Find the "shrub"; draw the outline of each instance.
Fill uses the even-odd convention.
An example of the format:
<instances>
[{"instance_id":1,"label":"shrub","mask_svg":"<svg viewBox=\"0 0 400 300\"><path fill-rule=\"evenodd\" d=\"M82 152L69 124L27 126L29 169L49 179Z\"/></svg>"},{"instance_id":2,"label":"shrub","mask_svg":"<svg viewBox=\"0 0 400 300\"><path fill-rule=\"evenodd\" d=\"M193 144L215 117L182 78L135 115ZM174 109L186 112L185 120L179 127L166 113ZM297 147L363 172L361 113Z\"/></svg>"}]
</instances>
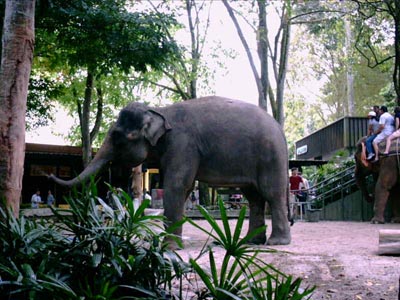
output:
<instances>
[{"instance_id":1,"label":"shrub","mask_svg":"<svg viewBox=\"0 0 400 300\"><path fill-rule=\"evenodd\" d=\"M79 193L75 191L73 196L65 199L70 206L69 215L53 209L56 221L30 220L23 217L15 219L12 213L1 211L2 217L0 239L1 247L0 270L0 298L23 299L118 299L124 296L149 299L162 299L171 293L171 281L185 272L186 265L175 252L169 251L161 242L167 234L163 228L163 217L153 216L144 216L143 212L149 202L145 202L135 211L131 197L124 193L114 198L117 209L114 210L97 197L96 185ZM102 203L103 209L99 209L98 203Z\"/></svg>"},{"instance_id":2,"label":"shrub","mask_svg":"<svg viewBox=\"0 0 400 300\"><path fill-rule=\"evenodd\" d=\"M304 299L312 293L315 288L307 288L302 291L300 278L294 279L290 276L286 275L270 265L265 263L258 255L271 252L271 250L253 247L247 243L253 237L266 229L265 227L261 227L242 238L240 236L245 218L246 212L246 207L241 208L235 229L231 231L223 201L219 201L219 208L221 213L222 227L219 226L216 221L204 208L200 207L200 211L203 216L211 226L213 232L209 233L204 227L200 226L193 220L188 220L192 225L210 235L214 241L204 248L197 259L190 259L190 262L196 272L200 277L207 290L199 295L199 299L264 299L268 300L277 299L293 300ZM214 248L218 247L224 249L224 256L220 267L218 267L214 256ZM203 255L209 255L209 266L203 267L196 261Z\"/></svg>"},{"instance_id":3,"label":"shrub","mask_svg":"<svg viewBox=\"0 0 400 300\"><path fill-rule=\"evenodd\" d=\"M313 289L300 290L301 279L295 279L280 272L273 267L264 263L257 255L269 251L248 246L246 242L264 228L260 229L241 239L240 234L245 217L245 207L241 209L235 230L231 232L223 203L219 202L223 224L221 228L204 208L199 208L205 218L211 225L214 231L210 235L215 241L205 247L199 255L208 255L210 263L209 269L198 264L195 258L188 263L184 262L177 252L168 250L163 243L164 238L174 238L163 228L164 217L143 215L148 202L144 201L138 209L134 208L133 201L126 193L113 190L113 209L97 196L97 186L93 183L80 192L74 191L71 196L65 199L71 209L61 210L52 208L55 218L51 219L28 219L22 216L16 219L11 211L0 210L0 299L82 299L186 299L182 289L184 279L188 273L194 272L198 274L206 288L205 292L198 291L198 299L302 299L311 293ZM213 252L214 247L222 247L226 253L220 268L216 264ZM195 222L190 220L193 225L201 229Z\"/></svg>"}]
</instances>

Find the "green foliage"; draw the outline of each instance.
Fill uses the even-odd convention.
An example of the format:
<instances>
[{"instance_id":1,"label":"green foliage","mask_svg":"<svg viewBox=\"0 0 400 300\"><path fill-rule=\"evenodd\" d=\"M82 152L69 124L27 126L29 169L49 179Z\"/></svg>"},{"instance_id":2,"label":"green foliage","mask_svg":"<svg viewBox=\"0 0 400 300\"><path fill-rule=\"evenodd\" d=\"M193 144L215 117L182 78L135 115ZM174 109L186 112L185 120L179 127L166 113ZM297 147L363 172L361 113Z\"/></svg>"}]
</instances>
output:
<instances>
[{"instance_id":1,"label":"green foliage","mask_svg":"<svg viewBox=\"0 0 400 300\"><path fill-rule=\"evenodd\" d=\"M176 252L168 250L163 242L163 238L173 238L163 228L163 217L143 215L148 201L135 209L131 198L125 192L111 188L113 201L113 208L97 196L97 186L93 183L79 192L75 190L66 200L71 209L61 210L52 209L55 218L49 219L29 219L22 216L17 220L11 211L0 210L0 299L82 299L186 299L182 287L185 276L194 271L201 280L198 286L198 299L308 299L314 288L301 289L301 279L295 279L282 273L270 265L264 263L261 255L268 255L270 250L254 248L247 244L250 239L266 228L262 227L241 239L240 235L245 219L245 208L241 209L236 227L231 230L223 203L219 202L223 226L219 226L204 208L199 208L205 218L212 227L213 231L210 235L214 242L203 248L198 258L208 254L210 266L201 266L195 258L186 264ZM221 248L226 252L221 265L217 264L214 252L215 247ZM205 229L190 220L193 225L207 233Z\"/></svg>"},{"instance_id":2,"label":"green foliage","mask_svg":"<svg viewBox=\"0 0 400 300\"><path fill-rule=\"evenodd\" d=\"M303 299L312 293L315 288L308 288L303 291L300 287L301 279L294 280L263 261L262 254L268 254L272 250L254 248L247 243L258 234L265 231L265 227L259 228L242 238L240 236L245 218L246 207L242 207L235 227L232 231L229 223L223 201L219 201L218 205L221 215L222 227L219 226L214 218L203 208L199 207L200 212L210 225L212 229L211 233L206 229L200 226L193 220L188 220L191 224L209 235L214 241L201 251L200 256L196 259L190 259L190 263L205 285L206 291L199 295L199 299ZM223 249L224 254L220 268L218 265L214 253L216 247ZM205 268L199 265L197 261L200 257L208 254L209 260L209 266Z\"/></svg>"},{"instance_id":3,"label":"green foliage","mask_svg":"<svg viewBox=\"0 0 400 300\"><path fill-rule=\"evenodd\" d=\"M105 128L115 117L115 109L120 109L128 102L136 100L132 92L135 83L130 81L127 74L133 70L140 73L150 70L161 70L174 61L174 57L179 54L179 49L173 39L167 38L166 30L178 26L177 22L172 14L157 13L136 8L141 4L124 0L117 0L97 1L91 0L69 1L51 0L53 1L38 1L36 9L36 43L33 68L38 74L49 74L58 79L58 84L63 86L63 93L46 99L51 103L56 100L69 110L70 114L74 116L79 115L78 130L74 129L70 137L76 145L82 139L89 139L85 132L90 132L90 146L97 136L100 127ZM40 113L41 118L46 121L49 115ZM87 78L93 78L93 84L87 84ZM104 129L100 134L100 138L104 136ZM85 148L85 153L90 151Z\"/></svg>"},{"instance_id":4,"label":"green foliage","mask_svg":"<svg viewBox=\"0 0 400 300\"><path fill-rule=\"evenodd\" d=\"M348 115L348 81L347 75L352 73L354 80L354 116L365 116L372 105L379 105L385 102L380 95L382 89L386 87L392 80L391 76L392 64L388 61L374 68L368 67L368 61L373 59L371 52L366 56L360 54L355 48L359 33L369 31L378 36L384 35L384 31L372 24L359 22L361 16L357 14L355 5L349 1L340 3L326 2L309 2L303 6L309 6L320 13L306 14L298 21L303 24L299 34L298 41L294 41L293 47L303 55L307 52L307 58L297 62L297 58L292 57L293 64L299 66L299 70L307 69L308 76L318 79L317 85L324 84L320 90L322 95L313 106L316 112L307 111L312 118L316 120L316 129L320 129L322 124L326 124ZM387 56L388 48L385 44L389 40L379 38L372 45L377 56ZM351 32L350 36L346 34L345 18L349 21ZM350 43L346 45L346 39Z\"/></svg>"},{"instance_id":5,"label":"green foliage","mask_svg":"<svg viewBox=\"0 0 400 300\"><path fill-rule=\"evenodd\" d=\"M33 71L30 78L29 86L27 103L26 124L27 129L29 130L48 125L48 121L54 121L52 110L54 106L53 99L61 95L63 90L63 86L53 78L52 78L46 74L37 74Z\"/></svg>"},{"instance_id":6,"label":"green foliage","mask_svg":"<svg viewBox=\"0 0 400 300\"><path fill-rule=\"evenodd\" d=\"M37 50L40 55L55 58L61 66L66 64L73 69L85 68L97 74L108 74L115 66L127 73L132 67L140 71L145 71L148 65L158 69L162 67L165 56L176 52L176 46L174 42L165 38L165 27L176 25L176 21L171 15L142 12L133 9L127 10L127 1L106 1L84 0L72 2L68 1L54 0L47 4L41 1L37 10L36 23L39 47ZM52 52L42 51L46 47Z\"/></svg>"},{"instance_id":7,"label":"green foliage","mask_svg":"<svg viewBox=\"0 0 400 300\"><path fill-rule=\"evenodd\" d=\"M142 215L148 202L144 203L135 211L131 198L124 193L114 198L116 210L112 209L97 197L95 184L81 193L75 191L73 196L65 199L72 209L65 211L53 210L56 218L54 222L43 220L38 222L24 218L15 219L10 212L1 211L2 220L0 237L1 245L0 270L0 298L4 299L11 295L25 299L118 299L123 296L139 299L162 299L171 293L171 282L177 276L182 276L187 267L177 254L166 249L161 241L167 235L163 229L161 217ZM103 210L99 210L98 201L103 205Z\"/></svg>"},{"instance_id":8,"label":"green foliage","mask_svg":"<svg viewBox=\"0 0 400 300\"><path fill-rule=\"evenodd\" d=\"M321 166L317 169L315 173L310 176L310 180L316 184L323 181L328 178L349 168L355 165L355 162L353 157L349 155L348 151L344 150L340 150L334 155L328 163Z\"/></svg>"}]
</instances>

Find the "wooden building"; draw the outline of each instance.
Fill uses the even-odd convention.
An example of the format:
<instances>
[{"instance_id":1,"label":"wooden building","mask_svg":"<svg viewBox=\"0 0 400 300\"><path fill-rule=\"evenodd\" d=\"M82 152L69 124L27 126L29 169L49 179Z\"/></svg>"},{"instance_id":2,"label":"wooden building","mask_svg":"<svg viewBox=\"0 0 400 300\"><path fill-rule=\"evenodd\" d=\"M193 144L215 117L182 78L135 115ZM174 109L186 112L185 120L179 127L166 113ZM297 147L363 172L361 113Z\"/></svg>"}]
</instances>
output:
<instances>
[{"instance_id":1,"label":"wooden building","mask_svg":"<svg viewBox=\"0 0 400 300\"><path fill-rule=\"evenodd\" d=\"M295 142L296 148L296 160L329 160L338 150L346 150L353 152L359 139L367 134L368 126L368 119L364 117L344 117L307 136Z\"/></svg>"},{"instance_id":2,"label":"wooden building","mask_svg":"<svg viewBox=\"0 0 400 300\"><path fill-rule=\"evenodd\" d=\"M51 190L56 199L56 204L64 203L63 197L69 194L69 190L63 188L48 180L47 175L54 174L62 179L67 180L73 178L83 170L82 155L82 151L80 147L26 143L26 147L24 167L24 171L21 200L21 204L29 204L33 194L39 189L41 193L42 201L46 201L48 191ZM126 189L129 183L130 170L123 166L114 166L110 163L109 167L102 171L99 175L100 177L98 187L99 196L103 198L107 193L107 187L104 182L109 183L116 187L121 187Z\"/></svg>"}]
</instances>

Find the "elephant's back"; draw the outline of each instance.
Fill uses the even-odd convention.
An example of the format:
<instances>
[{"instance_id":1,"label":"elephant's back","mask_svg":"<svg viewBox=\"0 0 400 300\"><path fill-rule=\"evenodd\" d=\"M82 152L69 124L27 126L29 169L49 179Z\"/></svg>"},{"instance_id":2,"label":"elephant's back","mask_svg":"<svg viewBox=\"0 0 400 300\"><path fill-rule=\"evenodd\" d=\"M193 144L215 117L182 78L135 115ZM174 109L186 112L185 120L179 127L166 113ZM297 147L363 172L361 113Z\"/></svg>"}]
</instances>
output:
<instances>
[{"instance_id":1,"label":"elephant's back","mask_svg":"<svg viewBox=\"0 0 400 300\"><path fill-rule=\"evenodd\" d=\"M225 127L228 123L230 127L236 124L238 126L242 126L242 130L250 126L250 130L254 133L254 129L252 123L256 122L259 128L266 127L266 129L275 130L279 131L281 127L278 122L274 119L265 111L257 106L240 100L236 100L217 96L209 96L207 97L199 98L177 103L167 107L165 109L172 122L183 122L199 124L206 123Z\"/></svg>"},{"instance_id":2,"label":"elephant's back","mask_svg":"<svg viewBox=\"0 0 400 300\"><path fill-rule=\"evenodd\" d=\"M193 135L204 152L208 149L217 149L224 148L240 150L233 152L238 154L250 151L256 156L260 158L264 157L269 154L279 153L287 158L287 149L286 140L282 129L279 123L271 117L268 113L257 106L243 101L220 97L212 96L187 101L175 104L165 108L168 119L172 126Z\"/></svg>"}]
</instances>

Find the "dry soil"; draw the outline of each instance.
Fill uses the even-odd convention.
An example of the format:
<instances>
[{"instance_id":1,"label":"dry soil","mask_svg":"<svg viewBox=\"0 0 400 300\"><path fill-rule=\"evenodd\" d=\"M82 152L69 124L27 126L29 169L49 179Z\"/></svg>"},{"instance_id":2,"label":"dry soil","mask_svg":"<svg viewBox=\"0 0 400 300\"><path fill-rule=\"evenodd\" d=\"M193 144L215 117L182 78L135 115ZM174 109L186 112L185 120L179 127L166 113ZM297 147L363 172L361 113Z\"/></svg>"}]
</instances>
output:
<instances>
[{"instance_id":1,"label":"dry soil","mask_svg":"<svg viewBox=\"0 0 400 300\"><path fill-rule=\"evenodd\" d=\"M292 240L291 245L270 247L280 251L269 254L264 259L286 273L303 278L303 286L318 286L311 299L356 300L368 299L373 300L399 300L400 256L378 256L379 229L400 229L400 224L389 224L375 225L364 222L338 222L322 221L314 223L300 221L291 226ZM206 235L189 224L185 224L183 230L185 249L177 251L183 258L196 257L207 239ZM204 228L209 228L208 224L202 220L196 220ZM202 257L200 263L207 265L207 257ZM216 255L220 260L224 252L217 252ZM236 221L230 220L233 229ZM247 232L247 228L243 228L243 235ZM270 219L266 224L271 225Z\"/></svg>"}]
</instances>

